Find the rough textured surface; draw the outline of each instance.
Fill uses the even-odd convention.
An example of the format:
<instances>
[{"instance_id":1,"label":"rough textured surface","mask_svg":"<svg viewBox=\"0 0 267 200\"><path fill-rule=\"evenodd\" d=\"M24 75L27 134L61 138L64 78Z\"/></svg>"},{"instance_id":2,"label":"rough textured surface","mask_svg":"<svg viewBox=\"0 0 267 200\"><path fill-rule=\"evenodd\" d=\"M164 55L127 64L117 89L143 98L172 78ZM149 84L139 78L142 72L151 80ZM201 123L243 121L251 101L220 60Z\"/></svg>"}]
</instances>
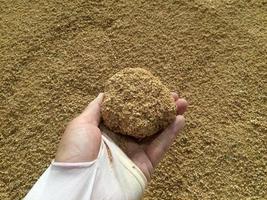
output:
<instances>
[{"instance_id":1,"label":"rough textured surface","mask_svg":"<svg viewBox=\"0 0 267 200\"><path fill-rule=\"evenodd\" d=\"M163 161L157 169L147 190L145 199L178 200L192 200L196 199L211 200L267 199L267 167L266 84L267 5L265 0L198 0L112 1L64 0L38 1L0 0L0 156L0 200L20 200L49 164L54 155L60 136L63 132L66 123L80 112L99 92L103 91L103 84L108 78L125 67L136 67L143 66L161 79L165 85L173 91L179 91L180 95L188 99L190 105L187 115L187 125L181 136L177 139Z\"/></svg>"},{"instance_id":2,"label":"rough textured surface","mask_svg":"<svg viewBox=\"0 0 267 200\"><path fill-rule=\"evenodd\" d=\"M164 129L172 122L173 122L176 116L176 107L171 95L170 90L156 77L146 70L141 68L127 68L112 76L105 84L105 97L103 102L101 111L104 124L112 131L137 138L143 138L155 134L159 131Z\"/></svg>"}]
</instances>

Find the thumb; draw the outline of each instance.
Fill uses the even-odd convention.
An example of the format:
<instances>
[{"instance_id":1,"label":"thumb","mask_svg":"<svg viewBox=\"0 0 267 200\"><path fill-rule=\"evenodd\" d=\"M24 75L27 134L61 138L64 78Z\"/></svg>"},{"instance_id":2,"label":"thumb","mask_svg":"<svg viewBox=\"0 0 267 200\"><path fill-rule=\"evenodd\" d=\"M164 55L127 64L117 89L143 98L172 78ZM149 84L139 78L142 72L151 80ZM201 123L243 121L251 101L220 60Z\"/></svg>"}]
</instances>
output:
<instances>
[{"instance_id":1,"label":"thumb","mask_svg":"<svg viewBox=\"0 0 267 200\"><path fill-rule=\"evenodd\" d=\"M97 126L99 125L101 118L101 112L100 114L101 106L104 97L104 93L100 93L93 101L89 103L89 104L81 114L79 117L79 118L84 120L85 121L89 123L91 123Z\"/></svg>"}]
</instances>

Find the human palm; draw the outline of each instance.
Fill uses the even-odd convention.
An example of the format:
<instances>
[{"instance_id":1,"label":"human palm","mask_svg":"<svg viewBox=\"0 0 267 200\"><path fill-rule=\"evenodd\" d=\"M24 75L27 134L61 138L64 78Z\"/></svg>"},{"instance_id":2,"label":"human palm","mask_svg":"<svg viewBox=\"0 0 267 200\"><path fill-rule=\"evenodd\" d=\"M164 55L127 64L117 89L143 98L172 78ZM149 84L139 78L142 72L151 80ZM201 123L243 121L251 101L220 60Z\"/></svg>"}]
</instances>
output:
<instances>
[{"instance_id":1,"label":"human palm","mask_svg":"<svg viewBox=\"0 0 267 200\"><path fill-rule=\"evenodd\" d=\"M109 131L102 126L99 126L101 119L100 109L104 94L102 93L94 100L93 100L81 114L70 122L63 135L57 151L55 160L58 162L88 162L96 159L99 151L102 137L101 135L101 131L106 133L116 142L123 137ZM149 180L154 169L168 149L181 129L184 127L185 121L183 115L187 108L187 101L183 99L180 99L176 93L172 93L172 96L175 102L177 109L177 115L175 121L160 133L141 141L137 141L130 137L123 136L124 146L123 150L132 161L137 165L147 178Z\"/></svg>"}]
</instances>

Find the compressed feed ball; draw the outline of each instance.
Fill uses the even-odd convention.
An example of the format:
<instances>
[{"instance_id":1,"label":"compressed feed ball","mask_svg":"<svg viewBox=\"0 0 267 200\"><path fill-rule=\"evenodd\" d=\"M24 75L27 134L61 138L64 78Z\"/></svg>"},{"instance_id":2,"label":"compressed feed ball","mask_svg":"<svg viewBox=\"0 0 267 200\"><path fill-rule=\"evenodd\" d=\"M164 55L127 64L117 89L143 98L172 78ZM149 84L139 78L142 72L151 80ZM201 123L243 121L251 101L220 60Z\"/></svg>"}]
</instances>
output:
<instances>
[{"instance_id":1,"label":"compressed feed ball","mask_svg":"<svg viewBox=\"0 0 267 200\"><path fill-rule=\"evenodd\" d=\"M120 133L126 135L132 136L136 138L142 138L150 136L167 127L172 122L173 122L176 116L176 107L169 90L159 79L146 70L141 68L126 68L111 77L105 84L105 95L101 109L104 125L114 132Z\"/></svg>"}]
</instances>

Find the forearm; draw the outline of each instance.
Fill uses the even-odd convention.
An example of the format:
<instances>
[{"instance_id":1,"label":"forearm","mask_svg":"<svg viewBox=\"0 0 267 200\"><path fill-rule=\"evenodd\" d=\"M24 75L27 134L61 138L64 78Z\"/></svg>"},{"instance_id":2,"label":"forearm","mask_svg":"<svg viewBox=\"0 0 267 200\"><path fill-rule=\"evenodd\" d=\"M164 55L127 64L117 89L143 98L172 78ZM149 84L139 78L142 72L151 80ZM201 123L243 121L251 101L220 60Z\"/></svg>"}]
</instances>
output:
<instances>
[{"instance_id":1,"label":"forearm","mask_svg":"<svg viewBox=\"0 0 267 200\"><path fill-rule=\"evenodd\" d=\"M29 192L25 198L25 200L56 200L60 199L75 200L102 199L127 200L125 199L134 200L141 199L143 195L146 184L146 178L140 170L111 140L104 136L103 137L101 145L97 159L91 162L81 163L62 163L53 161L49 167L40 178Z\"/></svg>"}]
</instances>

